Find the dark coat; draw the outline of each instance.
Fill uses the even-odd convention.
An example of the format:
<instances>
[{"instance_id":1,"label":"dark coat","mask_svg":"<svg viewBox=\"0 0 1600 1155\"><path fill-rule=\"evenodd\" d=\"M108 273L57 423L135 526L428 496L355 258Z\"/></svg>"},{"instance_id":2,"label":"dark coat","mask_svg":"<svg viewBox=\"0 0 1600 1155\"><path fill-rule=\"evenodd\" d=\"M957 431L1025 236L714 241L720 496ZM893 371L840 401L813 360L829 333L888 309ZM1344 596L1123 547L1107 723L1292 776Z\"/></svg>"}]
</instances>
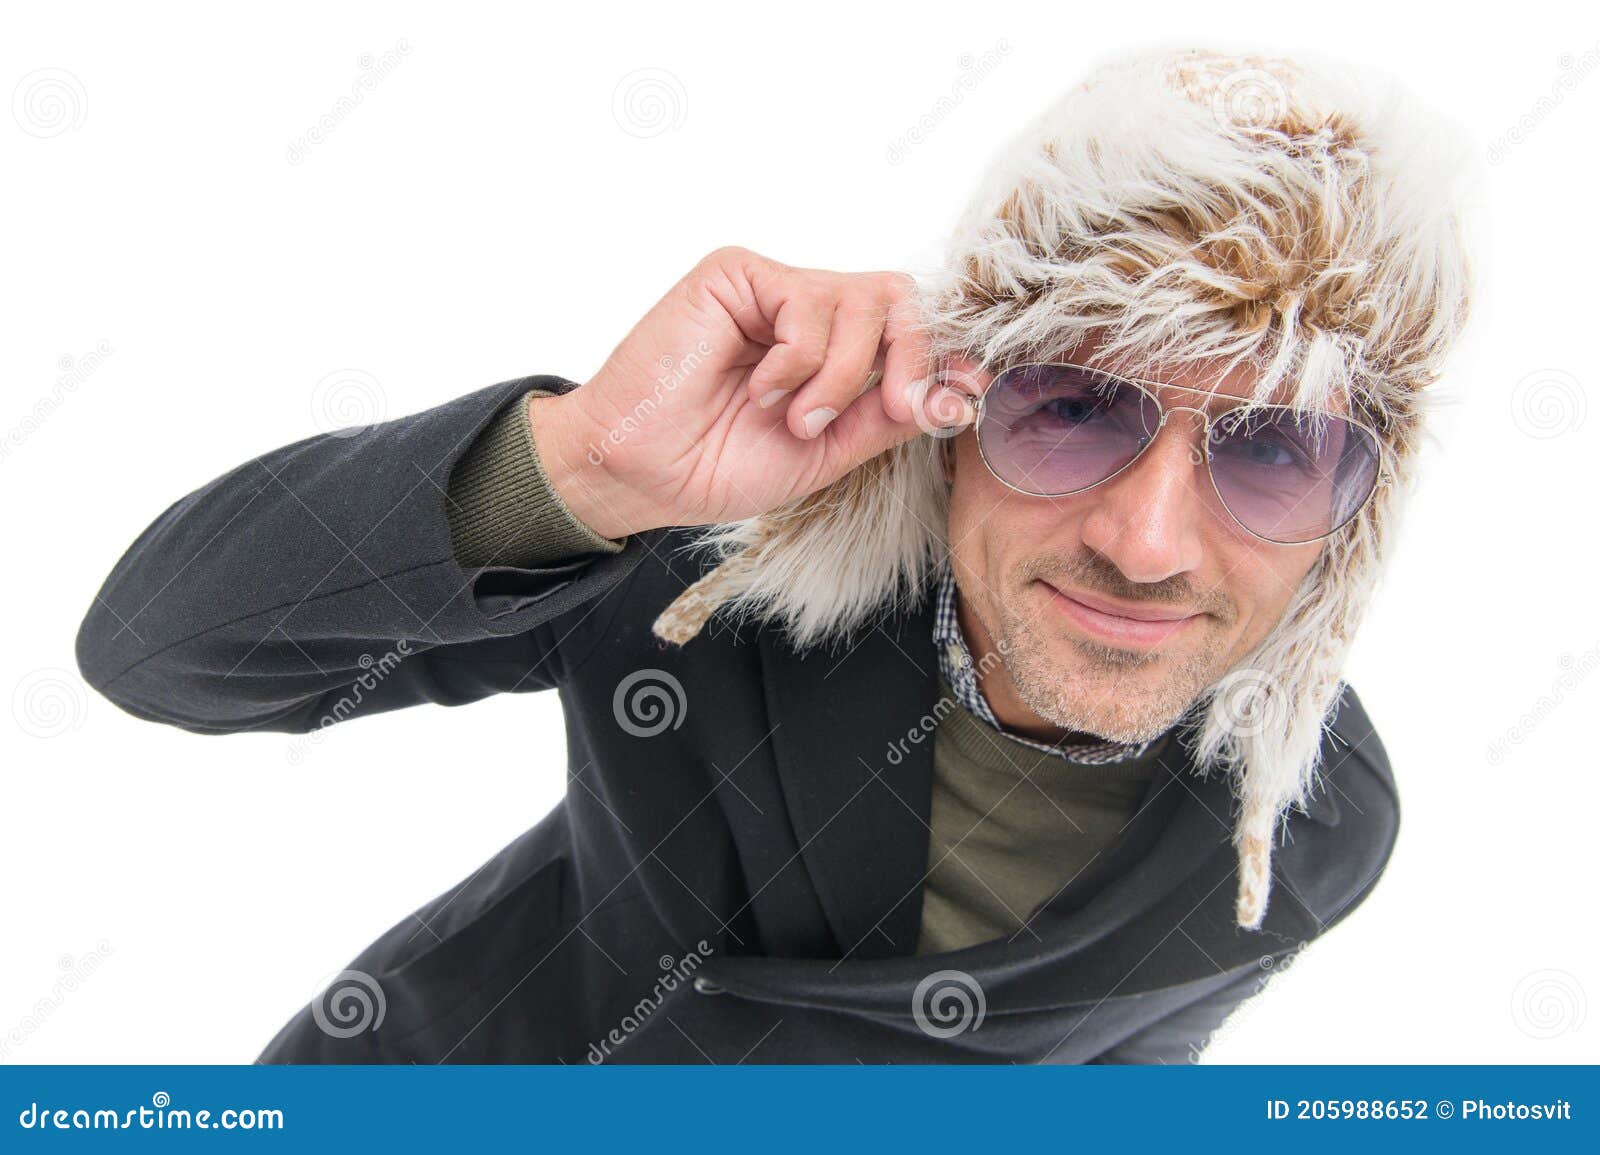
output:
<instances>
[{"instance_id":1,"label":"dark coat","mask_svg":"<svg viewBox=\"0 0 1600 1155\"><path fill-rule=\"evenodd\" d=\"M797 654L776 629L713 623L681 650L651 635L653 617L703 570L682 529L636 534L619 554L551 568L464 572L453 558L445 505L450 469L478 431L529 387L571 388L562 378L534 377L500 384L355 435L322 435L264 454L177 502L138 538L110 575L78 634L78 660L87 680L129 713L209 735L255 730L294 731L425 702L456 706L502 691L558 690L567 726L568 786L564 803L467 879L379 939L349 965L383 1002L382 1023L351 1033L339 1008L302 1009L260 1056L266 1062L706 1062L1182 1061L1267 974L1348 914L1374 886L1397 838L1398 802L1386 756L1353 690L1347 689L1325 745L1324 792L1288 822L1264 927L1251 933L1234 926L1233 800L1225 778L1196 776L1181 746L1156 776L1143 809L1109 851L1037 912L1020 935L945 954L915 956L928 851L936 668L929 608L883 616L848 647Z\"/></svg>"}]
</instances>

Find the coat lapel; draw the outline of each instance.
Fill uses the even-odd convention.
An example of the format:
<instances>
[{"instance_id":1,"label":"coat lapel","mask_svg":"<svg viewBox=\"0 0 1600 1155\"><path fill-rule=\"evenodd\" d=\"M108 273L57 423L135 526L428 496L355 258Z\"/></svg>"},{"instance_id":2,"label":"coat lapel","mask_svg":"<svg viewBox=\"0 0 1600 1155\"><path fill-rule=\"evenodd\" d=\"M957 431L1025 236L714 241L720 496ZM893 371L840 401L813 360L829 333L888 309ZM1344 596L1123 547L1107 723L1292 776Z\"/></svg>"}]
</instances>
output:
<instances>
[{"instance_id":1,"label":"coat lapel","mask_svg":"<svg viewBox=\"0 0 1600 1155\"><path fill-rule=\"evenodd\" d=\"M923 878L927 865L935 719L927 714L937 699L937 666L932 644L932 606L926 598L917 612L886 618L859 634L849 646L797 654L774 629L762 629L760 642L767 701L780 780L805 865L839 946L840 958L875 958L913 953L920 928Z\"/></svg>"},{"instance_id":2,"label":"coat lapel","mask_svg":"<svg viewBox=\"0 0 1600 1155\"><path fill-rule=\"evenodd\" d=\"M914 612L883 619L845 647L797 654L776 630L762 629L759 643L779 778L805 866L847 969L875 971L890 959L914 955L919 935L928 850L938 678L930 597ZM1094 866L1035 912L1030 933L943 956L999 965L995 991L1004 1005L1006 989L1023 1004L1059 1004L1161 988L1244 963L1318 934L1315 916L1285 887L1277 884L1260 932L1241 932L1232 924L1237 868L1231 841L1234 800L1225 776L1196 774L1181 734L1170 748L1137 817ZM1338 822L1338 809L1328 791L1318 788L1309 816L1327 826Z\"/></svg>"}]
</instances>

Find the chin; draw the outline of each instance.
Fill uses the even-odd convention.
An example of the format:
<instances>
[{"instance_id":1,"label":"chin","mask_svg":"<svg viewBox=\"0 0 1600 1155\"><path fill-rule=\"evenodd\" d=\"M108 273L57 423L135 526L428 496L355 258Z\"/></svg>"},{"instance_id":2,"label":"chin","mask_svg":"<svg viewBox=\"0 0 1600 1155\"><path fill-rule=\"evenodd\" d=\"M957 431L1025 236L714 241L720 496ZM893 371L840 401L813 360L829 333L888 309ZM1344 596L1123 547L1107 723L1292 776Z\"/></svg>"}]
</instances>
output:
<instances>
[{"instance_id":1,"label":"chin","mask_svg":"<svg viewBox=\"0 0 1600 1155\"><path fill-rule=\"evenodd\" d=\"M1113 649L1071 639L1017 657L1008 671L1019 696L1034 712L1058 726L1122 743L1148 742L1167 732L1195 700L1178 663L1167 662L1159 652Z\"/></svg>"}]
</instances>

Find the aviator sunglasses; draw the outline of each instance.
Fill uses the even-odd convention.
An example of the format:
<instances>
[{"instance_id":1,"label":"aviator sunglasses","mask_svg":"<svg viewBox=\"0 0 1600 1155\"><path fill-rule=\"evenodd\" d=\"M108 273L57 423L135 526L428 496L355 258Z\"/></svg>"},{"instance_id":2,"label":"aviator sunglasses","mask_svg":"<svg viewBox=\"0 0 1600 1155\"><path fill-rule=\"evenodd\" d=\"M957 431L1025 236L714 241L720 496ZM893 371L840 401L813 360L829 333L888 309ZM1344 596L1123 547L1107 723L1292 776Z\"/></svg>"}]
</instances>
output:
<instances>
[{"instance_id":1,"label":"aviator sunglasses","mask_svg":"<svg viewBox=\"0 0 1600 1155\"><path fill-rule=\"evenodd\" d=\"M1351 521L1370 499L1380 483L1383 447L1373 428L1355 419L1331 413L1248 401L1211 414L1189 406L1163 406L1153 390L1166 387L1218 398L1232 395L1132 378L1073 363L1028 363L1003 369L977 400L976 438L982 460L999 482L1029 496L1056 497L1078 494L1108 481L1130 467L1154 441L1172 413L1186 409L1202 420L1206 471L1222 507L1242 529L1261 540L1278 544L1302 544L1330 536Z\"/></svg>"}]
</instances>

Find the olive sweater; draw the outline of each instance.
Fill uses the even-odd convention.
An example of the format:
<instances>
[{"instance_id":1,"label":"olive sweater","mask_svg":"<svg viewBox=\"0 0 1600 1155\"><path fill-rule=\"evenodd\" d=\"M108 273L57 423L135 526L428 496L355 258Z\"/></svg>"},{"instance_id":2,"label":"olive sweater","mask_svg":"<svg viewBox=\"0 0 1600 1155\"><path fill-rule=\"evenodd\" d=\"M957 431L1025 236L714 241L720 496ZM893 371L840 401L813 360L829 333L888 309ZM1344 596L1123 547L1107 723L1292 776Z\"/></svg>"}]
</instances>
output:
<instances>
[{"instance_id":1,"label":"olive sweater","mask_svg":"<svg viewBox=\"0 0 1600 1155\"><path fill-rule=\"evenodd\" d=\"M1103 765L1081 763L1039 750L986 723L960 705L951 688L942 682L935 741L929 851L918 954L939 953L1000 937L1028 938L1030 915L1085 870L1127 825L1145 796L1167 740L1158 741L1136 759ZM463 567L546 565L585 554L618 553L624 542L598 536L571 513L548 482L540 466L523 404L512 406L479 436L453 472L448 489L453 548Z\"/></svg>"}]
</instances>

